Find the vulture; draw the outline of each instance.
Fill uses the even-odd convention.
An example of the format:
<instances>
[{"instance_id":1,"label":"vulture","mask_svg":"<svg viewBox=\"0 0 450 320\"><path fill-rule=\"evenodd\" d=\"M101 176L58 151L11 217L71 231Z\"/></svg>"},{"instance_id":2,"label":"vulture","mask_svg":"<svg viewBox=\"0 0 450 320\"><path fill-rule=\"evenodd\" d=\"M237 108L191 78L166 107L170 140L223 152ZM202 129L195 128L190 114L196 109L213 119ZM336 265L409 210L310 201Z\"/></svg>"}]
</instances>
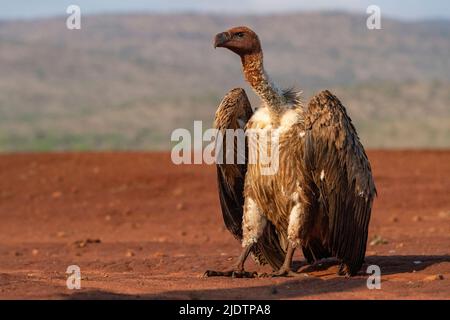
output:
<instances>
[{"instance_id":1,"label":"vulture","mask_svg":"<svg viewBox=\"0 0 450 320\"><path fill-rule=\"evenodd\" d=\"M235 145L230 151L226 142L228 135L217 135L216 153L232 153L234 160L242 156L246 161L217 163L217 177L221 210L226 227L242 244L242 252L234 266L226 271L206 271L205 276L255 277L258 273L245 271L244 264L250 254L259 264L269 264L274 271L266 276L295 276L299 274L292 269L292 260L295 249L301 248L306 261L312 264L321 259L333 257L339 260L339 275L352 276L356 275L364 262L372 204L376 191L369 161L355 129L344 107L337 97L327 90L323 91L312 97L307 106L302 102L300 92L291 89L285 90L278 87L269 77L264 69L261 43L256 33L247 27L234 27L215 36L214 47L226 48L240 56L245 79L261 101L261 106L253 111L244 89L238 88L231 90L224 98L217 109L214 125L218 132L240 129L246 133L256 129L265 132L277 132L278 168L273 174L263 174L263 163L248 161L249 138L245 139L245 154Z\"/></svg>"}]
</instances>

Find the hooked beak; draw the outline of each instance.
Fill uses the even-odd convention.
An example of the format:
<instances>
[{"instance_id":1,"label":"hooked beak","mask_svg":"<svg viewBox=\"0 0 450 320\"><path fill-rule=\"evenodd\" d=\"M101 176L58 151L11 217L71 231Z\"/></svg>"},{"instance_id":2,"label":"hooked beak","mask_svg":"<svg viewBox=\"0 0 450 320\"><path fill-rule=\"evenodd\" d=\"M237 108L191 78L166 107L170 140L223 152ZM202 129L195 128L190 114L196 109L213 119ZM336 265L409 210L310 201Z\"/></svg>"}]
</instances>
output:
<instances>
[{"instance_id":1,"label":"hooked beak","mask_svg":"<svg viewBox=\"0 0 450 320\"><path fill-rule=\"evenodd\" d=\"M230 39L229 33L227 32L223 32L216 35L214 41L214 48L220 47L224 47L224 46Z\"/></svg>"}]
</instances>

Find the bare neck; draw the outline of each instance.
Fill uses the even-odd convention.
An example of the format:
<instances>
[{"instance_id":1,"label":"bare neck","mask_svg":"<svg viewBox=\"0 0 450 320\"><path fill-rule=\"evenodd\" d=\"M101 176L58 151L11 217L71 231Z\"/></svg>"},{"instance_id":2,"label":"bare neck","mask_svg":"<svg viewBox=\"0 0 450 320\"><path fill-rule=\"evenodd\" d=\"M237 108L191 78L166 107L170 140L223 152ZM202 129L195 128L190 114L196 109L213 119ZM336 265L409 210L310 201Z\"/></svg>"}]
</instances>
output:
<instances>
[{"instance_id":1,"label":"bare neck","mask_svg":"<svg viewBox=\"0 0 450 320\"><path fill-rule=\"evenodd\" d=\"M268 108L271 111L277 114L281 110L282 106L286 103L286 99L283 94L282 90L277 87L270 79L264 70L263 61L263 56L262 52L241 56L244 75L246 80Z\"/></svg>"}]
</instances>

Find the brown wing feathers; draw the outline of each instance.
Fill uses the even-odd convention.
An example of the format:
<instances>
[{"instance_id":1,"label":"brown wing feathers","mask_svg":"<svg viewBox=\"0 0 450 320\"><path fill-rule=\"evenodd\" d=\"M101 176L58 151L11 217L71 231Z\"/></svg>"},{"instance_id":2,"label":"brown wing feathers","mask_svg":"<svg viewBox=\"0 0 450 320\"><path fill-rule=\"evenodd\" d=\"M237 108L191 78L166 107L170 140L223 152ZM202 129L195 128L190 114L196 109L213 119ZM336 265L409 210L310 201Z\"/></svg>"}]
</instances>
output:
<instances>
[{"instance_id":1,"label":"brown wing feathers","mask_svg":"<svg viewBox=\"0 0 450 320\"><path fill-rule=\"evenodd\" d=\"M247 170L247 156L245 164L217 164L217 173L220 203L225 224L228 230L238 239L242 240L242 225L244 198L243 194L246 170ZM244 90L239 88L230 91L224 98L218 108L215 119L214 126L225 134L225 129L242 129L253 114L249 100ZM276 230L272 223L268 223L261 238L254 248L252 252L255 258L262 264L270 264L274 269L278 269L283 263L285 254L280 244ZM225 148L226 146L225 136L222 136L223 140L217 144ZM235 154L234 159L238 158L236 154L238 150L234 149ZM226 154L224 148L222 154ZM242 122L239 124L238 118Z\"/></svg>"},{"instance_id":2,"label":"brown wing feathers","mask_svg":"<svg viewBox=\"0 0 450 320\"><path fill-rule=\"evenodd\" d=\"M243 206L244 202L243 191L246 168L246 164L217 164L217 172L219 195L220 202L224 221L227 228L238 240L242 239L242 228ZM225 129L238 129L239 125L237 120L242 111L249 107L251 111L250 104L245 93L242 89L237 88L230 91L224 98L219 106L215 116L214 127L222 132L222 141L217 141L216 148L216 153L220 152L225 161L226 154L226 146Z\"/></svg>"},{"instance_id":3,"label":"brown wing feathers","mask_svg":"<svg viewBox=\"0 0 450 320\"><path fill-rule=\"evenodd\" d=\"M365 253L372 202L376 192L369 162L350 119L347 115L345 109L337 98L328 91L323 91L312 99L308 105L305 122L306 126L305 149L305 166L310 174L309 181L317 190L319 202L319 214L326 215L328 225L323 227L329 230L326 237L323 241L324 248L343 261L346 266L348 274L355 274L361 267Z\"/></svg>"}]
</instances>

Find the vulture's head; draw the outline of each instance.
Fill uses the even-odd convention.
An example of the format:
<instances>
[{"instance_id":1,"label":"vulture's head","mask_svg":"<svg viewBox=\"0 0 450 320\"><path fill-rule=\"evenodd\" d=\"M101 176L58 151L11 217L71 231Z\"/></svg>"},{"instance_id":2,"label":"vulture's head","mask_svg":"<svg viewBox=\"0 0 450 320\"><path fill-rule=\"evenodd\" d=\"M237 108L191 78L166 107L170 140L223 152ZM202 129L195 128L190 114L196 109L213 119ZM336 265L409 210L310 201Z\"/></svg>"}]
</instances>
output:
<instances>
[{"instance_id":1,"label":"vulture's head","mask_svg":"<svg viewBox=\"0 0 450 320\"><path fill-rule=\"evenodd\" d=\"M214 47L221 47L226 48L241 56L258 53L261 52L261 45L258 37L254 31L253 32L250 28L243 26L231 28L227 31L220 33L215 36L214 43Z\"/></svg>"}]
</instances>

